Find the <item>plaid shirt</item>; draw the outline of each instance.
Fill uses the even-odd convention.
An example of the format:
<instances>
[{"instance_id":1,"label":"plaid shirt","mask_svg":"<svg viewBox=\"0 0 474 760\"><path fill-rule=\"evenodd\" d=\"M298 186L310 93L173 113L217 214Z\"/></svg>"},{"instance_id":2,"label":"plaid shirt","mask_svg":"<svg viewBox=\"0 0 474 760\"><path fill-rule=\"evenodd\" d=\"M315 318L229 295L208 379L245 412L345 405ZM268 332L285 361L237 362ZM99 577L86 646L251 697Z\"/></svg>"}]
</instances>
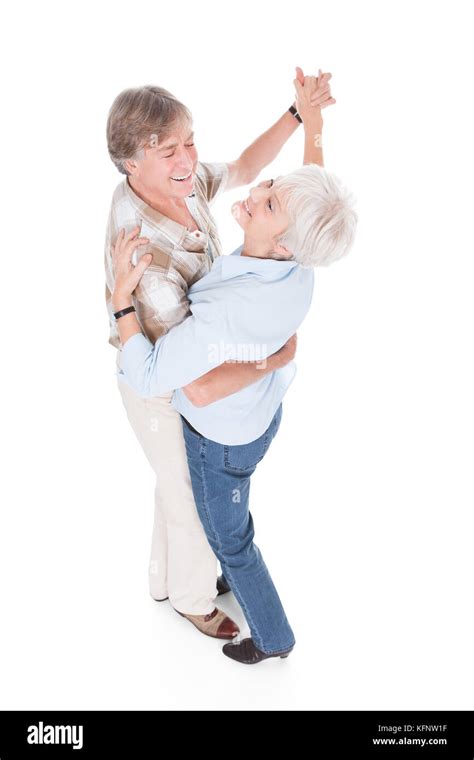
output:
<instances>
[{"instance_id":1,"label":"plaid shirt","mask_svg":"<svg viewBox=\"0 0 474 760\"><path fill-rule=\"evenodd\" d=\"M199 230L192 232L182 225L170 219L148 205L136 195L125 178L117 187L113 196L107 227L105 253L106 287L106 300L110 326L109 342L117 348L121 348L119 336L113 313L111 298L114 286L112 251L120 230L124 227L127 233L141 222L141 235L149 239L150 243L143 252L152 253L153 259L133 294L133 301L142 330L149 339L154 342L190 314L187 292L190 286L209 272L214 259L222 253L216 226L208 206L225 188L228 178L228 166L224 163L198 163L193 194L185 198L189 211L196 220Z\"/></svg>"}]
</instances>

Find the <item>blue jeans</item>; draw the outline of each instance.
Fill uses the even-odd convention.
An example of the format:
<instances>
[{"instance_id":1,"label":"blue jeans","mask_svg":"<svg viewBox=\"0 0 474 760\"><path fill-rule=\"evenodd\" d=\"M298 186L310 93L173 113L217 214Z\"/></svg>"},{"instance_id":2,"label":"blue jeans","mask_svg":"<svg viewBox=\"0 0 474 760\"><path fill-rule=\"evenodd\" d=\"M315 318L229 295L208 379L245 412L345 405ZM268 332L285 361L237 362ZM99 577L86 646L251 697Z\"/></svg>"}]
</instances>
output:
<instances>
[{"instance_id":1,"label":"blue jeans","mask_svg":"<svg viewBox=\"0 0 474 760\"><path fill-rule=\"evenodd\" d=\"M183 418L183 430L193 491L198 512L209 542L221 565L223 573L242 609L250 629L253 641L260 651L270 654L281 652L291 648L296 643L277 592L258 547L253 543L254 533L253 519L249 509L250 478L267 451L280 425L282 409L281 403L265 434L249 444L228 446L211 441L198 433Z\"/></svg>"}]
</instances>

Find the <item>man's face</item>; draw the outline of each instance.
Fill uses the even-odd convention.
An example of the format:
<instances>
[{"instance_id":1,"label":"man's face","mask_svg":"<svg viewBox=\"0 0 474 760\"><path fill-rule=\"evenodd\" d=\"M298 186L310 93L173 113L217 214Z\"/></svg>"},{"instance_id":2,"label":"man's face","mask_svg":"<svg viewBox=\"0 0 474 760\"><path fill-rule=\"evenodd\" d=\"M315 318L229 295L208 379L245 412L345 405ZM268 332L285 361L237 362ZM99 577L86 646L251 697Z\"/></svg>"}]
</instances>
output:
<instances>
[{"instance_id":1,"label":"man's face","mask_svg":"<svg viewBox=\"0 0 474 760\"><path fill-rule=\"evenodd\" d=\"M273 179L260 182L256 187L251 188L249 197L243 201L239 201L232 206L232 214L245 233L245 239L260 251L270 252L275 249L276 240L288 227L290 221L285 206L284 198L276 190L273 186Z\"/></svg>"},{"instance_id":2,"label":"man's face","mask_svg":"<svg viewBox=\"0 0 474 760\"><path fill-rule=\"evenodd\" d=\"M190 124L186 124L173 131L165 140L156 143L151 139L150 146L145 146L138 159L125 163L135 181L151 194L180 199L187 196L193 192L195 173L198 161L198 156L194 141L194 133Z\"/></svg>"}]
</instances>

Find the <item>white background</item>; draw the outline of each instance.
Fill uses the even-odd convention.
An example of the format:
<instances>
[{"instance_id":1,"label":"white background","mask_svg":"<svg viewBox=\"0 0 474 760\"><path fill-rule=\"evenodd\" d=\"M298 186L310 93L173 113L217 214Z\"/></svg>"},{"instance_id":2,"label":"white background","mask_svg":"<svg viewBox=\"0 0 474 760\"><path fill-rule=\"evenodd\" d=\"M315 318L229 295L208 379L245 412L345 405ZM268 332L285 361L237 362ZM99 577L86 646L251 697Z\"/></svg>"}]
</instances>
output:
<instances>
[{"instance_id":1,"label":"white background","mask_svg":"<svg viewBox=\"0 0 474 760\"><path fill-rule=\"evenodd\" d=\"M472 29L465 2L214 2L135 2L25 3L2 10L2 351L2 500L0 534L0 709L474 709L473 614L473 276ZM355 192L360 220L356 245L348 258L317 274L313 309L299 332L298 375L287 396L281 432L254 478L252 502L258 541L278 587L298 641L293 656L246 669L222 656L219 642L202 636L166 604L155 604L148 595L147 569L153 505L153 476L127 422L115 384L114 351L108 344L102 262L106 215L118 175L106 152L105 120L113 98L125 87L153 83L167 87L190 107L201 160L232 160L291 105L295 64L314 74L318 67L333 72L332 89L338 103L324 112L325 162ZM223 195L213 208L227 253L242 241L230 212L231 201L248 194L246 188ZM292 170L302 162L302 133L300 129L261 178ZM235 601L226 598L221 605L244 623Z\"/></svg>"}]
</instances>

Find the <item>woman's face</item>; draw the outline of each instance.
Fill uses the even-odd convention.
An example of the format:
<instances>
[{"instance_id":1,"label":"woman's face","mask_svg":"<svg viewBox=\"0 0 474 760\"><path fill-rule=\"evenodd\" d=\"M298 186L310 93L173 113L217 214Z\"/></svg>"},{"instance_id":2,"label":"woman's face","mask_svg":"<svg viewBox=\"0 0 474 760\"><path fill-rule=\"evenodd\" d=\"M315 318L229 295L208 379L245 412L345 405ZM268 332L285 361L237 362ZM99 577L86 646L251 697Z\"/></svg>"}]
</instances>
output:
<instances>
[{"instance_id":1,"label":"woman's face","mask_svg":"<svg viewBox=\"0 0 474 760\"><path fill-rule=\"evenodd\" d=\"M129 162L127 167L136 182L151 195L159 195L172 198L181 199L191 194L194 188L195 173L198 161L198 156L194 141L192 125L187 123L169 134L167 138L154 144L152 139L150 145L144 148L142 157L134 161Z\"/></svg>"},{"instance_id":2,"label":"woman's face","mask_svg":"<svg viewBox=\"0 0 474 760\"><path fill-rule=\"evenodd\" d=\"M273 186L273 180L266 180L250 190L249 197L245 200L236 202L232 207L232 214L245 233L245 238L261 251L267 247L268 251L273 249L275 240L287 229L290 221L285 206L284 201Z\"/></svg>"}]
</instances>

